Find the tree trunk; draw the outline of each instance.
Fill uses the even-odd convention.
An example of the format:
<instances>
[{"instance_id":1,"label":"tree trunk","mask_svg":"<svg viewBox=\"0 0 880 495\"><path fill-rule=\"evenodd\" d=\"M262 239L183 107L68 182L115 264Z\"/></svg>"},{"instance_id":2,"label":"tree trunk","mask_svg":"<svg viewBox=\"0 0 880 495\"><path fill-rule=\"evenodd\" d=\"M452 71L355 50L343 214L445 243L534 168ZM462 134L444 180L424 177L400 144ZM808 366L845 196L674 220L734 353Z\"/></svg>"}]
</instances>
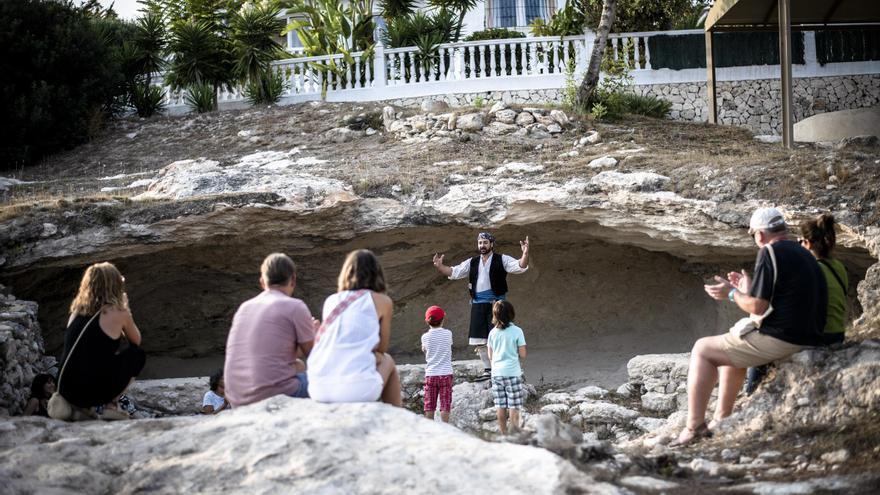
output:
<instances>
[{"instance_id":1,"label":"tree trunk","mask_svg":"<svg viewBox=\"0 0 880 495\"><path fill-rule=\"evenodd\" d=\"M601 63L605 50L609 33L615 18L617 0L603 0L603 7L599 25L598 26L590 60L587 70L577 92L577 102L580 107L585 110L589 110L592 103L595 90L598 83Z\"/></svg>"}]
</instances>

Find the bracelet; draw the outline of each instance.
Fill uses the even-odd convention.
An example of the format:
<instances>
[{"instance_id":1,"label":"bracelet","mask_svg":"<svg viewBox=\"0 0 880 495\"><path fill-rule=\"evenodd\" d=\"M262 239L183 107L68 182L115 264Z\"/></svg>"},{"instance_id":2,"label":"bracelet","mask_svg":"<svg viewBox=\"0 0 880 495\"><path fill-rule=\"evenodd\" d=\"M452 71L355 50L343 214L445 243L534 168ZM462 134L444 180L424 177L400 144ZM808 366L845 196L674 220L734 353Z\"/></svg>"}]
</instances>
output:
<instances>
[{"instance_id":1,"label":"bracelet","mask_svg":"<svg viewBox=\"0 0 880 495\"><path fill-rule=\"evenodd\" d=\"M728 298L731 302L735 302L734 296L738 289L734 288L729 291Z\"/></svg>"}]
</instances>

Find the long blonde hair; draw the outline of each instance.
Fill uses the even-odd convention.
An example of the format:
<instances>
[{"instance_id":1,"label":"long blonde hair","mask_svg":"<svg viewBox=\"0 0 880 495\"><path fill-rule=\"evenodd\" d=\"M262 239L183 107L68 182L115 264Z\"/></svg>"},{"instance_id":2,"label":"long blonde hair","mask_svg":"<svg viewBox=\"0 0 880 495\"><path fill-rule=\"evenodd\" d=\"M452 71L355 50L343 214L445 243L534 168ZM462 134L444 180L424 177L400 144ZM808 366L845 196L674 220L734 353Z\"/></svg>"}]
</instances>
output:
<instances>
[{"instance_id":1,"label":"long blonde hair","mask_svg":"<svg viewBox=\"0 0 880 495\"><path fill-rule=\"evenodd\" d=\"M108 305L121 309L125 309L124 292L124 279L118 269L112 264L107 262L93 264L87 268L80 284L79 290L70 307L70 314L92 315L98 312L103 306Z\"/></svg>"},{"instance_id":2,"label":"long blonde hair","mask_svg":"<svg viewBox=\"0 0 880 495\"><path fill-rule=\"evenodd\" d=\"M371 251L364 249L360 249L351 252L347 257L341 270L338 279L338 291L368 289L376 292L383 293L388 289L385 281L384 272L377 258Z\"/></svg>"}]
</instances>

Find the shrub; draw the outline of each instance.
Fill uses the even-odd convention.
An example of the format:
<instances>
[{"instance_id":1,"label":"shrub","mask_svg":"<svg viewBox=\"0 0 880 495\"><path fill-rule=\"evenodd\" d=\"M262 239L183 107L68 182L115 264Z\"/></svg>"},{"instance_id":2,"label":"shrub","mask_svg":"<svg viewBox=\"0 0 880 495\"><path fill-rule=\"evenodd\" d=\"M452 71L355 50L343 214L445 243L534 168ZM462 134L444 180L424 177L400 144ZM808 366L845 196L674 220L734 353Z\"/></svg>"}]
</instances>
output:
<instances>
[{"instance_id":1,"label":"shrub","mask_svg":"<svg viewBox=\"0 0 880 495\"><path fill-rule=\"evenodd\" d=\"M272 104L279 101L284 92L288 87L288 82L281 71L273 71L271 70L262 74L256 79L252 79L244 86L244 93L248 101L252 104Z\"/></svg>"},{"instance_id":2,"label":"shrub","mask_svg":"<svg viewBox=\"0 0 880 495\"><path fill-rule=\"evenodd\" d=\"M212 111L216 109L216 91L213 85L209 83L196 83L187 88L185 96L186 103L198 113L204 113Z\"/></svg>"},{"instance_id":3,"label":"shrub","mask_svg":"<svg viewBox=\"0 0 880 495\"><path fill-rule=\"evenodd\" d=\"M646 116L658 118L665 118L671 109L671 102L651 96L643 96L632 93L628 93L623 95L623 103L626 113Z\"/></svg>"},{"instance_id":4,"label":"shrub","mask_svg":"<svg viewBox=\"0 0 880 495\"><path fill-rule=\"evenodd\" d=\"M165 103L164 101L165 93L164 89L158 86L150 85L144 82L133 84L131 92L131 103L139 117L149 117L164 111Z\"/></svg>"},{"instance_id":5,"label":"shrub","mask_svg":"<svg viewBox=\"0 0 880 495\"><path fill-rule=\"evenodd\" d=\"M103 115L111 110L123 86L120 68L97 22L68 2L39 0L0 1L0 42L4 55L0 60L0 116L0 168L11 168L31 163L48 154L74 146L88 139Z\"/></svg>"},{"instance_id":6,"label":"shrub","mask_svg":"<svg viewBox=\"0 0 880 495\"><path fill-rule=\"evenodd\" d=\"M524 33L504 28L490 28L482 31L476 31L464 39L464 41L476 41L489 40L502 39L525 38L526 36Z\"/></svg>"}]
</instances>

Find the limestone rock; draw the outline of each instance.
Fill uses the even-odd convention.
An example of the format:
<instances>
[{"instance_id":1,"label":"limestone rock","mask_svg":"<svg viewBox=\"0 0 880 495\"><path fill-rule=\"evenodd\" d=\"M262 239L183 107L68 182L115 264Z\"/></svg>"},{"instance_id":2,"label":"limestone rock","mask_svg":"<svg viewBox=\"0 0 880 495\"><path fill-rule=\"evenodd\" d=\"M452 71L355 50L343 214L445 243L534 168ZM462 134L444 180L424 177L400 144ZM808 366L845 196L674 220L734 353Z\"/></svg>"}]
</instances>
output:
<instances>
[{"instance_id":1,"label":"limestone rock","mask_svg":"<svg viewBox=\"0 0 880 495\"><path fill-rule=\"evenodd\" d=\"M666 420L661 418L639 417L632 423L635 427L645 432L651 432L658 429L662 427L666 424Z\"/></svg>"},{"instance_id":2,"label":"limestone rock","mask_svg":"<svg viewBox=\"0 0 880 495\"><path fill-rule=\"evenodd\" d=\"M479 415L480 411L494 405L493 395L491 389L491 380L481 382L465 382L454 386L452 396L452 409L450 415L450 423L463 430L475 432L480 429L481 420Z\"/></svg>"},{"instance_id":3,"label":"limestone rock","mask_svg":"<svg viewBox=\"0 0 880 495\"><path fill-rule=\"evenodd\" d=\"M3 286L0 284L0 417L18 414L22 412L30 396L30 386L35 375L57 371L55 357L44 357L43 352L43 337L37 317L38 305L34 302L21 300L3 295Z\"/></svg>"},{"instance_id":4,"label":"limestone rock","mask_svg":"<svg viewBox=\"0 0 880 495\"><path fill-rule=\"evenodd\" d=\"M507 104L502 101L497 101L499 102L494 103L490 109L489 108L488 114L492 115L505 110L507 109Z\"/></svg>"},{"instance_id":5,"label":"limestone rock","mask_svg":"<svg viewBox=\"0 0 880 495\"><path fill-rule=\"evenodd\" d=\"M597 158L589 162L588 167L591 168L609 168L617 166L617 159L609 156L602 156L604 157Z\"/></svg>"},{"instance_id":6,"label":"limestone rock","mask_svg":"<svg viewBox=\"0 0 880 495\"><path fill-rule=\"evenodd\" d=\"M518 130L518 126L504 123L496 121L483 128L484 133L490 136L498 136L510 134Z\"/></svg>"},{"instance_id":7,"label":"limestone rock","mask_svg":"<svg viewBox=\"0 0 880 495\"><path fill-rule=\"evenodd\" d=\"M668 490L673 490L679 487L679 484L673 482L646 476L626 476L619 480L622 485L626 487L651 492L664 492Z\"/></svg>"},{"instance_id":8,"label":"limestone rock","mask_svg":"<svg viewBox=\"0 0 880 495\"><path fill-rule=\"evenodd\" d=\"M565 455L573 452L576 446L581 443L582 437L582 433L577 429L560 421L558 417L552 414L540 414L535 421L535 425L537 445L557 453Z\"/></svg>"},{"instance_id":9,"label":"limestone rock","mask_svg":"<svg viewBox=\"0 0 880 495\"><path fill-rule=\"evenodd\" d=\"M428 113L438 113L447 111L449 109L449 105L445 101L437 100L426 99L422 101L420 106L422 111Z\"/></svg>"},{"instance_id":10,"label":"limestone rock","mask_svg":"<svg viewBox=\"0 0 880 495\"><path fill-rule=\"evenodd\" d=\"M570 124L570 120L566 114L561 110L555 109L550 111L550 118L554 120L558 125L564 128Z\"/></svg>"},{"instance_id":11,"label":"limestone rock","mask_svg":"<svg viewBox=\"0 0 880 495\"><path fill-rule=\"evenodd\" d=\"M153 380L136 380L125 394L132 398L139 408L145 408L166 415L180 416L197 414L201 412L203 395L209 390L208 377L188 378Z\"/></svg>"},{"instance_id":12,"label":"limestone rock","mask_svg":"<svg viewBox=\"0 0 880 495\"><path fill-rule=\"evenodd\" d=\"M470 114L465 114L458 117L456 123L456 129L460 129L467 132L478 132L482 130L484 126L483 115L482 113L468 113Z\"/></svg>"},{"instance_id":13,"label":"limestone rock","mask_svg":"<svg viewBox=\"0 0 880 495\"><path fill-rule=\"evenodd\" d=\"M384 106L382 112L383 124L386 131L391 131L391 125L395 120L395 112L394 108L389 106Z\"/></svg>"},{"instance_id":14,"label":"limestone rock","mask_svg":"<svg viewBox=\"0 0 880 495\"><path fill-rule=\"evenodd\" d=\"M531 113L524 111L517 115L515 121L516 125L521 126L526 126L534 123L535 119Z\"/></svg>"},{"instance_id":15,"label":"limestone rock","mask_svg":"<svg viewBox=\"0 0 880 495\"><path fill-rule=\"evenodd\" d=\"M608 396L608 391L598 386L591 385L580 388L574 392L574 396L577 398L598 399L602 399Z\"/></svg>"},{"instance_id":16,"label":"limestone rock","mask_svg":"<svg viewBox=\"0 0 880 495\"><path fill-rule=\"evenodd\" d=\"M624 173L612 171L602 171L591 179L590 183L595 185L606 191L622 190L635 191L643 191L647 192L660 190L671 180L667 177L649 172L644 172Z\"/></svg>"},{"instance_id":17,"label":"limestone rock","mask_svg":"<svg viewBox=\"0 0 880 495\"><path fill-rule=\"evenodd\" d=\"M500 122L506 124L514 124L516 120L517 113L513 110L508 109L504 109L495 113L495 121Z\"/></svg>"},{"instance_id":18,"label":"limestone rock","mask_svg":"<svg viewBox=\"0 0 880 495\"><path fill-rule=\"evenodd\" d=\"M127 493L150 491L169 493L203 492L207 487L218 493L264 494L285 492L398 494L402 490L431 494L466 493L474 486L489 487L505 493L549 494L571 492L594 494L623 493L612 485L596 482L551 452L533 447L485 442L444 424L432 422L407 411L376 403L346 404L322 404L307 400L279 397L214 416L154 419L111 423L90 422L69 424L41 418L12 418L0 439L0 468L6 489L14 493Z\"/></svg>"},{"instance_id":19,"label":"limestone rock","mask_svg":"<svg viewBox=\"0 0 880 495\"><path fill-rule=\"evenodd\" d=\"M671 413L677 409L677 396L674 394L666 394L654 392L648 392L641 397L642 406L645 410L660 413Z\"/></svg>"},{"instance_id":20,"label":"limestone rock","mask_svg":"<svg viewBox=\"0 0 880 495\"><path fill-rule=\"evenodd\" d=\"M607 402L584 402L579 405L579 410L585 423L600 424L629 424L639 416L639 413L630 409Z\"/></svg>"},{"instance_id":21,"label":"limestone rock","mask_svg":"<svg viewBox=\"0 0 880 495\"><path fill-rule=\"evenodd\" d=\"M563 392L552 392L543 395L539 399L541 403L548 404L554 404L558 403L565 404L570 404L576 400L570 394Z\"/></svg>"}]
</instances>

